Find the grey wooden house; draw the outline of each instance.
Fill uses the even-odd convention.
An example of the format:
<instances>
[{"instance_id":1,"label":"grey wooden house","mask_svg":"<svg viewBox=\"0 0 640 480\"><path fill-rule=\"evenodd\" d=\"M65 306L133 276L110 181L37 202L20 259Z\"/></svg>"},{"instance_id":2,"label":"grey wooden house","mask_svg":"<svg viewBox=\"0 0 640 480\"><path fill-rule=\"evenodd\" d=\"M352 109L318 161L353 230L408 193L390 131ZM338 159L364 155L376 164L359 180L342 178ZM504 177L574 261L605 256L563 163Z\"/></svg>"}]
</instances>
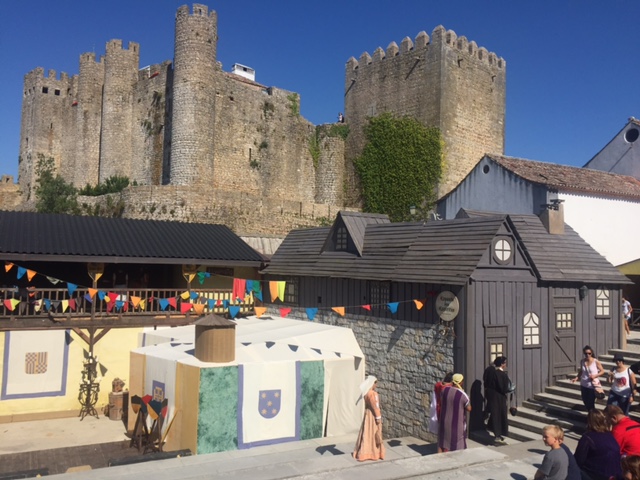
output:
<instances>
[{"instance_id":1,"label":"grey wooden house","mask_svg":"<svg viewBox=\"0 0 640 480\"><path fill-rule=\"evenodd\" d=\"M520 402L576 370L582 347L587 343L600 353L619 345L621 338L620 302L621 286L630 282L563 222L561 210L550 209L540 215L483 214L461 210L457 219L420 223L390 223L386 216L340 211L332 226L293 231L288 235L264 271L267 280L287 280L285 302L300 319L306 319L305 308L319 308L315 320L353 328L366 356L367 370L379 377L388 434L427 437L425 415L434 383L453 370L464 374L477 412L481 411L480 383L484 369L497 355L506 355ZM345 307L344 318L331 308ZM391 312L397 301L397 312Z\"/></svg>"}]
</instances>

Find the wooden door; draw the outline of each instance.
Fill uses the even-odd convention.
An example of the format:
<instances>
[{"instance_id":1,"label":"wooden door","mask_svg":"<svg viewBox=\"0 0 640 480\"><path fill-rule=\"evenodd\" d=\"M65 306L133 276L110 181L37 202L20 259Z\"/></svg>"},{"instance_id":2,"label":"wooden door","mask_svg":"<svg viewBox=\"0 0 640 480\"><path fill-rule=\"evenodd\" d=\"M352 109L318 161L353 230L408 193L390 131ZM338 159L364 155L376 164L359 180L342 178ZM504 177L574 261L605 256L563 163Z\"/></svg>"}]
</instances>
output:
<instances>
[{"instance_id":1,"label":"wooden door","mask_svg":"<svg viewBox=\"0 0 640 480\"><path fill-rule=\"evenodd\" d=\"M549 329L551 337L550 342L551 358L550 375L554 382L559 379L566 378L566 375L575 373L577 369L576 320L575 298L555 298L553 305L553 313L550 319L551 324Z\"/></svg>"}]
</instances>

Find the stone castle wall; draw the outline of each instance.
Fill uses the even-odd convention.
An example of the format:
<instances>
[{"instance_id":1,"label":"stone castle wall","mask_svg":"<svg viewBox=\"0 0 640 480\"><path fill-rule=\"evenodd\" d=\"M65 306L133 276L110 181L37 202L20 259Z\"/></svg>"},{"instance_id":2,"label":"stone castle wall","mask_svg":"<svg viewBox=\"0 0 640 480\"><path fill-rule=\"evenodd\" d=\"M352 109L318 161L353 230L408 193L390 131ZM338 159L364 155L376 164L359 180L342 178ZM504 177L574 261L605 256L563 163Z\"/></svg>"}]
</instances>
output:
<instances>
[{"instance_id":1,"label":"stone castle wall","mask_svg":"<svg viewBox=\"0 0 640 480\"><path fill-rule=\"evenodd\" d=\"M345 115L350 127L346 150L348 176L354 186L352 163L364 147L365 139L363 131L367 118L386 112L415 118L425 125L439 127L445 141L445 171L438 195L445 194L461 181L486 152L504 152L504 135L506 64L504 60L471 42L440 26L433 31L431 38L423 31L413 41L406 36L399 48L394 41L385 50L377 48L372 57L365 51L358 60L352 57L346 64L345 87Z\"/></svg>"}]
</instances>

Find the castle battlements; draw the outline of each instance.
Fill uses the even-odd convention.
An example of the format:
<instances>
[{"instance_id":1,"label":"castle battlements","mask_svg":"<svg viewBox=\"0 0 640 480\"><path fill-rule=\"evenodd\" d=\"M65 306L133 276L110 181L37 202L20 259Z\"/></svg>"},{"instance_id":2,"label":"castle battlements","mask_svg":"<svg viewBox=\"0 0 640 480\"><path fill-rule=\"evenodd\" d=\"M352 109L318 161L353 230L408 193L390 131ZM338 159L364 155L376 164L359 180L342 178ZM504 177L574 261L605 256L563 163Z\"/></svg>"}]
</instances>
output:
<instances>
[{"instance_id":1,"label":"castle battlements","mask_svg":"<svg viewBox=\"0 0 640 480\"><path fill-rule=\"evenodd\" d=\"M489 51L483 47L478 47L474 41L469 42L465 36L458 37L453 30L446 30L441 24L433 30L431 37L423 31L418 34L415 38L415 42L408 37L403 38L400 48L393 40L388 46L385 52L380 46L374 52L372 57L367 51L363 52L358 61L352 56L347 62L347 67L351 69L356 69L362 66L380 62L384 60L416 52L427 47L432 43L443 43L463 53L468 56L476 59L498 69L502 69L506 66L504 59Z\"/></svg>"},{"instance_id":2,"label":"castle battlements","mask_svg":"<svg viewBox=\"0 0 640 480\"><path fill-rule=\"evenodd\" d=\"M106 49L107 55L114 52L121 51L129 51L137 55L139 52L139 43L131 41L128 43L128 47L125 49L123 46L123 41L120 39L113 39L106 43Z\"/></svg>"},{"instance_id":3,"label":"castle battlements","mask_svg":"<svg viewBox=\"0 0 640 480\"><path fill-rule=\"evenodd\" d=\"M93 52L87 52L80 55L80 64L87 64L91 63L102 64L104 63L104 56L100 56L99 60L97 62L96 59L96 54Z\"/></svg>"},{"instance_id":4,"label":"castle battlements","mask_svg":"<svg viewBox=\"0 0 640 480\"><path fill-rule=\"evenodd\" d=\"M60 96L63 91L66 95L74 77L70 77L66 72L61 72L59 76L55 70L49 69L45 76L45 70L41 67L37 67L25 75L24 80L24 96L40 92L44 94L52 93L56 96Z\"/></svg>"},{"instance_id":5,"label":"castle battlements","mask_svg":"<svg viewBox=\"0 0 640 480\"><path fill-rule=\"evenodd\" d=\"M180 6L177 10L176 14L176 18L180 17L191 16L200 16L216 18L216 13L213 9L209 14L209 9L207 5L199 4L192 4L192 9L191 11L188 5Z\"/></svg>"}]
</instances>

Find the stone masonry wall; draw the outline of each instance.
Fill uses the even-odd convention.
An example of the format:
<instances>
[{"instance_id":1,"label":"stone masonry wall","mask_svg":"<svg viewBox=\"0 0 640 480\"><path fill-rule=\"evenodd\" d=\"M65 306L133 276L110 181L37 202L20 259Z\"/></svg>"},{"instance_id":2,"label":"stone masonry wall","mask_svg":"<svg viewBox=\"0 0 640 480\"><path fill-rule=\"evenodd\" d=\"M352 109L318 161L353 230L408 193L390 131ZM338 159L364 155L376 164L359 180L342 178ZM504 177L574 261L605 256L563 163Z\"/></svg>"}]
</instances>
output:
<instances>
[{"instance_id":1,"label":"stone masonry wall","mask_svg":"<svg viewBox=\"0 0 640 480\"><path fill-rule=\"evenodd\" d=\"M319 311L314 319L315 322L351 328L365 356L365 369L367 374L375 375L379 380L378 391L380 395L383 423L383 438L392 438L411 436L432 441L436 438L428 432L428 418L431 396L434 384L442 379L446 373L453 370L453 338L444 334L439 325L426 325L418 323L394 320L378 319L373 320L369 317L356 315L341 317L333 312ZM287 317L308 321L302 309L294 309ZM279 315L278 307L270 304L266 314Z\"/></svg>"}]
</instances>

